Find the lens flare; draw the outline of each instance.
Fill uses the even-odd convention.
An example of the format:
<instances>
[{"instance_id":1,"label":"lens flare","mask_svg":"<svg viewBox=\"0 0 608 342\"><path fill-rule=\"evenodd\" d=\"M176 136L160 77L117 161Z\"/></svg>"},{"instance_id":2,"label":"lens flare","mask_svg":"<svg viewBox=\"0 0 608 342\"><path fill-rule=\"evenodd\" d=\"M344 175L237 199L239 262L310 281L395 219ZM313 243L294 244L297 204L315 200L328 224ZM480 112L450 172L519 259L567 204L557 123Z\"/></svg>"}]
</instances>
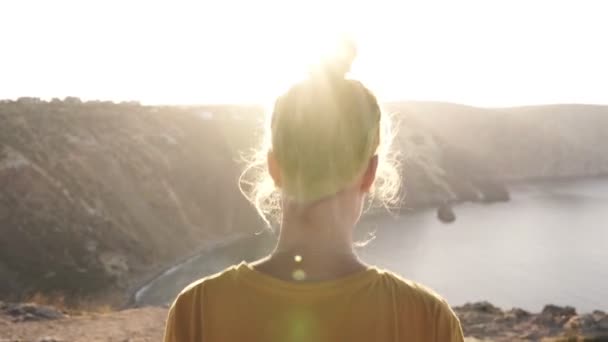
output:
<instances>
[{"instance_id":1,"label":"lens flare","mask_svg":"<svg viewBox=\"0 0 608 342\"><path fill-rule=\"evenodd\" d=\"M301 269L297 269L293 271L292 276L294 280L298 281L302 281L306 279L306 273Z\"/></svg>"}]
</instances>

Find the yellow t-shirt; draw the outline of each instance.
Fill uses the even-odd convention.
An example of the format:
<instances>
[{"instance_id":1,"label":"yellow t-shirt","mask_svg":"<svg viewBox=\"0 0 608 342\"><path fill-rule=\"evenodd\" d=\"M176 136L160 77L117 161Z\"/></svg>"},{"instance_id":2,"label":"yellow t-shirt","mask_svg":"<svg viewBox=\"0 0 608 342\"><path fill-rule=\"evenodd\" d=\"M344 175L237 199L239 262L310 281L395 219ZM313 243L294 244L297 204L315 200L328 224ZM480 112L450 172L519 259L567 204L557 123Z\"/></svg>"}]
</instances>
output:
<instances>
[{"instance_id":1,"label":"yellow t-shirt","mask_svg":"<svg viewBox=\"0 0 608 342\"><path fill-rule=\"evenodd\" d=\"M410 281L402 279L394 274L374 267L336 280L319 282L299 283L280 280L259 272L244 262L220 273L200 280L186 287L173 303L169 312L165 333L164 342L206 342L229 341L267 342L382 341L440 341L444 342L463 341L463 335L458 319L445 301L429 289Z\"/></svg>"}]
</instances>

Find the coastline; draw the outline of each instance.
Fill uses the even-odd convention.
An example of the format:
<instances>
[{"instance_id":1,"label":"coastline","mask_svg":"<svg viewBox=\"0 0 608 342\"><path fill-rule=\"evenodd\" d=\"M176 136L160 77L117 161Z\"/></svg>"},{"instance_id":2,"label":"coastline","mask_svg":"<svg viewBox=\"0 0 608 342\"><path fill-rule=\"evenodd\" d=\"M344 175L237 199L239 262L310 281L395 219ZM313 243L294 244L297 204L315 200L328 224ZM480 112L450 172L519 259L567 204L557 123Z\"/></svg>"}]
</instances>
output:
<instances>
[{"instance_id":1,"label":"coastline","mask_svg":"<svg viewBox=\"0 0 608 342\"><path fill-rule=\"evenodd\" d=\"M166 294L176 290L172 286L171 276L161 282L147 299L141 300L141 295L160 278L170 274L181 266L185 266L197 258L202 258L210 260L217 256L224 259L221 255L227 250L233 250L230 255L239 254L241 258L257 258L262 256L259 249L255 252L251 246L255 245L257 240L263 239L270 243L274 239L270 235L262 237L252 234L237 234L233 237L227 237L215 242L211 242L206 246L172 263L163 269L159 269L144 282L140 282L138 287L129 288L129 300L123 308L139 307L143 305L162 304L157 298L163 298L168 302ZM371 210L364 214L361 224L357 230L357 241L366 241L369 226L379 219L391 218L396 219L421 212L432 213L437 208L427 206L398 211L387 212L385 209ZM482 300L486 297L461 298L459 303L463 303L469 300ZM537 303L538 307L528 307L521 303L517 304L529 310L539 309L543 302ZM558 302L562 305L572 305L569 300ZM453 204L458 214L456 207L469 201L463 201ZM586 304L585 310L597 308ZM501 305L507 305L511 302L502 300ZM581 181L593 180L598 178L581 179L576 178ZM489 204L485 202L472 202L481 205ZM553 182L562 182L564 179L554 179ZM214 272L213 268L203 272ZM531 184L538 184L538 182L527 182ZM194 271L194 276L200 271ZM553 300L549 297L547 303ZM161 294L156 297L155 293ZM163 286L167 288L162 290ZM200 273L204 275L208 273Z\"/></svg>"},{"instance_id":2,"label":"coastline","mask_svg":"<svg viewBox=\"0 0 608 342\"><path fill-rule=\"evenodd\" d=\"M190 262L205 253L209 253L216 249L244 239L248 238L247 234L243 233L236 233L211 241L193 252L163 267L158 267L156 271L150 275L139 281L127 290L128 296L128 300L122 307L122 309L135 308L139 306L138 303L139 299L144 292L160 278L175 271L179 267Z\"/></svg>"}]
</instances>

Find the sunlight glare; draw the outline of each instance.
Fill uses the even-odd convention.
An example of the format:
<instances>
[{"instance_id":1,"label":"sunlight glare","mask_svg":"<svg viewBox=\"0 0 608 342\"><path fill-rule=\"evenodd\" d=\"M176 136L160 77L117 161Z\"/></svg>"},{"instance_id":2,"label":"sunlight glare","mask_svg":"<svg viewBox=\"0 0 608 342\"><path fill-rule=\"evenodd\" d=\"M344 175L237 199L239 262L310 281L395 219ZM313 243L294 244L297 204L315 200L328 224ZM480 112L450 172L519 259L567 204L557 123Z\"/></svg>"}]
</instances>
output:
<instances>
[{"instance_id":1,"label":"sunlight glare","mask_svg":"<svg viewBox=\"0 0 608 342\"><path fill-rule=\"evenodd\" d=\"M444 1L435 0L398 2L386 0L346 1L241 0L219 1L130 1L110 0L98 2L20 0L0 3L0 38L6 48L0 58L0 98L31 96L43 98L77 96L87 100L140 101L145 104L268 103L293 82L305 76L312 64L319 60L341 34L348 33L356 42L358 54L352 68L351 77L361 80L383 100L437 100L479 105L508 105L561 102L608 103L604 84L608 76L608 48L602 43L608 24L603 15L608 5L601 1L554 0L493 2L482 0Z\"/></svg>"}]
</instances>

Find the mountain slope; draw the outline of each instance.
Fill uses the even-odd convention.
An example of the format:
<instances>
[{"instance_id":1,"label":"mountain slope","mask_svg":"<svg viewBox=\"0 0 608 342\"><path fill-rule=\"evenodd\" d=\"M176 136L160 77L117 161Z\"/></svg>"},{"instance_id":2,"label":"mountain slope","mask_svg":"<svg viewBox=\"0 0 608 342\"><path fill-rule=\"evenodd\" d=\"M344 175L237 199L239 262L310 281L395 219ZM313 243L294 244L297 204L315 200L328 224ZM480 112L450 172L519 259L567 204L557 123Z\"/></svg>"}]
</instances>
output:
<instances>
[{"instance_id":1,"label":"mountain slope","mask_svg":"<svg viewBox=\"0 0 608 342\"><path fill-rule=\"evenodd\" d=\"M252 207L238 191L237 180L243 165L238 162L240 154L257 145L261 131L262 108L239 106L158 107L96 102L82 103L73 99L48 103L31 99L0 102L0 279L0 297L20 296L40 292L51 293L55 291L83 296L91 295L108 288L129 286L131 280L193 253L207 242L228 234L259 231L263 226ZM508 199L505 184L511 181L563 177L580 177L608 174L608 156L604 142L608 137L608 106L563 105L497 109L485 109L446 103L408 102L387 104L387 110L394 113L400 127L395 146L402 152L404 187L404 207L434 206L462 200L487 201Z\"/></svg>"},{"instance_id":2,"label":"mountain slope","mask_svg":"<svg viewBox=\"0 0 608 342\"><path fill-rule=\"evenodd\" d=\"M120 105L73 105L65 104L4 105L0 117L0 232L0 275L9 281L0 283L0 293L16 293L59 290L83 294L128 280L128 276L152 265L168 261L193 252L206 240L236 231L257 231L260 224L254 212L238 191L235 180L238 176L234 149L249 128L237 122L203 120L194 113L174 108L154 108Z\"/></svg>"}]
</instances>

